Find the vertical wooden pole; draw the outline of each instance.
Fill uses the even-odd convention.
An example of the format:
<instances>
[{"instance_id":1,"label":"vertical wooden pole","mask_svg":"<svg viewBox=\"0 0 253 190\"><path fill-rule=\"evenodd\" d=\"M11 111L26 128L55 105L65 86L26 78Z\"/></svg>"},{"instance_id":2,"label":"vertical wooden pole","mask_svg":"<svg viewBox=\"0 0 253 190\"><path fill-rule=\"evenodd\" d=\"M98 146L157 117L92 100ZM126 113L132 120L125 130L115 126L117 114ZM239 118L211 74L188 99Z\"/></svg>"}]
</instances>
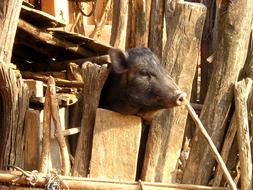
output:
<instances>
[{"instance_id":1,"label":"vertical wooden pole","mask_svg":"<svg viewBox=\"0 0 253 190\"><path fill-rule=\"evenodd\" d=\"M12 54L12 50L15 36L21 8L22 2L24 0L1 0L0 3L0 35L0 63L10 63Z\"/></svg>"},{"instance_id":2,"label":"vertical wooden pole","mask_svg":"<svg viewBox=\"0 0 253 190\"><path fill-rule=\"evenodd\" d=\"M220 19L219 25L218 40L215 57L214 68L205 100L201 113L200 118L216 146L218 150L220 149L223 139L227 121L228 114L230 109L233 96L233 84L237 81L239 73L243 66L246 60L247 50L251 28L253 0L244 0L238 1L229 1L228 6ZM190 155L184 172L183 181L184 183L199 184L208 184L215 161L212 156L210 150L206 148L204 141L198 131L194 136Z\"/></svg>"}]
</instances>

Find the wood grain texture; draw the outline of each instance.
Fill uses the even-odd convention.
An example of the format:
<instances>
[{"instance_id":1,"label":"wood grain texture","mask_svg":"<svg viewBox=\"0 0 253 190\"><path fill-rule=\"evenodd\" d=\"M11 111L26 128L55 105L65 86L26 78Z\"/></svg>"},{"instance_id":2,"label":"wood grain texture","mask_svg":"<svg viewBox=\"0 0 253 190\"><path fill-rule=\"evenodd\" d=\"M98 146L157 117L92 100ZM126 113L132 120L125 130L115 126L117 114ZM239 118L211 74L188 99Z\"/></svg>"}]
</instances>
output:
<instances>
[{"instance_id":1,"label":"wood grain texture","mask_svg":"<svg viewBox=\"0 0 253 190\"><path fill-rule=\"evenodd\" d=\"M137 163L139 147L140 146L141 130L142 123L140 118L136 116L124 115L114 112L107 110L101 109L97 109L96 114L96 119L94 128L92 149L92 153L90 165L90 177L95 178L100 178L118 180L134 181L136 176Z\"/></svg>"}]
</instances>

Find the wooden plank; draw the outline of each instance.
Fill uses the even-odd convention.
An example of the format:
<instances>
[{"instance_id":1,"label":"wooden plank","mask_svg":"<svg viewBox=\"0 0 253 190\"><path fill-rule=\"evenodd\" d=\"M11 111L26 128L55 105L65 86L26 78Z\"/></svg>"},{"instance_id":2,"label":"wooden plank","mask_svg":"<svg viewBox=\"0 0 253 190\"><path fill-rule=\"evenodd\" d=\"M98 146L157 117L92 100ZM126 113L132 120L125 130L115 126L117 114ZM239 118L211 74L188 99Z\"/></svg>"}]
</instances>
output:
<instances>
[{"instance_id":1,"label":"wooden plank","mask_svg":"<svg viewBox=\"0 0 253 190\"><path fill-rule=\"evenodd\" d=\"M51 15L45 12L31 8L28 7L23 5L21 10L20 17L21 18L26 21L35 26L43 29L47 28L56 27L62 27L66 26L66 23L62 20L58 19Z\"/></svg>"},{"instance_id":2,"label":"wooden plank","mask_svg":"<svg viewBox=\"0 0 253 190\"><path fill-rule=\"evenodd\" d=\"M26 111L26 112L24 124L24 169L29 171L36 170L38 169L39 153L39 147L40 139L39 135L40 125L39 111L37 110L30 109Z\"/></svg>"},{"instance_id":3,"label":"wooden plank","mask_svg":"<svg viewBox=\"0 0 253 190\"><path fill-rule=\"evenodd\" d=\"M39 81L31 79L24 79L24 81L27 85L29 89L29 96L32 97L30 96L37 97L42 97L44 96L43 91L43 82L41 81Z\"/></svg>"},{"instance_id":4,"label":"wooden plank","mask_svg":"<svg viewBox=\"0 0 253 190\"><path fill-rule=\"evenodd\" d=\"M137 160L140 143L142 123L141 122L141 118L135 116L131 116L123 115L118 113L103 109L97 109L96 113L96 117L93 136L92 153L90 164L90 177L95 178L109 179L120 180L125 180L134 181L136 176Z\"/></svg>"}]
</instances>

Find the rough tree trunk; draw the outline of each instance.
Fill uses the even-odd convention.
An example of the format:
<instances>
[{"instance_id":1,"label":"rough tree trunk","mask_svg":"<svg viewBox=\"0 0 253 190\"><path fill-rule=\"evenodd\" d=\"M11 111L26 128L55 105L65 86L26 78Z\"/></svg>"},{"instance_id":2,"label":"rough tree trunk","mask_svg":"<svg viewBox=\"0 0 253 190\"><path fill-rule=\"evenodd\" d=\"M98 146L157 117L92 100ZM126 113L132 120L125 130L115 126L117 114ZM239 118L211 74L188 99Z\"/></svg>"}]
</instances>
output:
<instances>
[{"instance_id":1,"label":"rough tree trunk","mask_svg":"<svg viewBox=\"0 0 253 190\"><path fill-rule=\"evenodd\" d=\"M115 47L122 48L120 49L125 49L126 39L127 26L128 18L128 10L129 0L114 0L113 3L113 15L112 24L111 35L110 44Z\"/></svg>"},{"instance_id":2,"label":"rough tree trunk","mask_svg":"<svg viewBox=\"0 0 253 190\"><path fill-rule=\"evenodd\" d=\"M149 21L151 0L129 0L129 7L128 20L127 35L126 48L141 47L147 47L148 45L148 33L149 23L146 21Z\"/></svg>"},{"instance_id":3,"label":"rough tree trunk","mask_svg":"<svg viewBox=\"0 0 253 190\"><path fill-rule=\"evenodd\" d=\"M226 122L230 107L233 95L233 85L236 81L241 70L245 62L246 57L251 25L251 18L253 2L252 0L244 0L240 1L234 0L233 1L229 1L227 9L220 18L217 49L215 56L214 68L206 98L202 109L200 117L203 123L216 146L219 150L223 139ZM184 172L183 181L184 183L199 184L207 184L214 165L215 164L214 159L204 140L198 131L193 138L191 152Z\"/></svg>"},{"instance_id":4,"label":"rough tree trunk","mask_svg":"<svg viewBox=\"0 0 253 190\"><path fill-rule=\"evenodd\" d=\"M152 1L151 12L150 20L149 35L149 39L148 46L158 57L161 61L163 49L163 35L164 17L164 13L165 1L163 0L154 0Z\"/></svg>"},{"instance_id":5,"label":"rough tree trunk","mask_svg":"<svg viewBox=\"0 0 253 190\"><path fill-rule=\"evenodd\" d=\"M1 0L0 3L0 53L0 62L6 63L10 63L11 59L13 45L17 27L19 15L20 14L21 6L23 1L21 0Z\"/></svg>"},{"instance_id":6,"label":"rough tree trunk","mask_svg":"<svg viewBox=\"0 0 253 190\"><path fill-rule=\"evenodd\" d=\"M177 3L175 7L175 13L166 21L170 23L170 30L164 53L164 58L168 72L176 82L182 90L186 92L190 97L191 88L197 63L199 58L199 54L202 31L204 23L206 9L202 4L184 2L180 3ZM142 180L146 181L169 182L175 182L176 177L177 161L179 157L181 149L187 115L187 110L182 107L177 108L164 111L161 115L153 120L150 129L148 138L144 163L142 174ZM187 35L185 35L185 31L187 31Z\"/></svg>"},{"instance_id":7,"label":"rough tree trunk","mask_svg":"<svg viewBox=\"0 0 253 190\"><path fill-rule=\"evenodd\" d=\"M83 114L82 119L81 130L79 135L78 142L75 155L75 159L73 168L72 173L75 176L87 176L89 171L89 164L91 156L92 140L94 123L95 123L96 110L99 104L100 94L105 81L108 75L108 70L106 65L100 66L89 62L85 62L82 67L84 85L83 94L83 98L84 102L83 107Z\"/></svg>"}]
</instances>

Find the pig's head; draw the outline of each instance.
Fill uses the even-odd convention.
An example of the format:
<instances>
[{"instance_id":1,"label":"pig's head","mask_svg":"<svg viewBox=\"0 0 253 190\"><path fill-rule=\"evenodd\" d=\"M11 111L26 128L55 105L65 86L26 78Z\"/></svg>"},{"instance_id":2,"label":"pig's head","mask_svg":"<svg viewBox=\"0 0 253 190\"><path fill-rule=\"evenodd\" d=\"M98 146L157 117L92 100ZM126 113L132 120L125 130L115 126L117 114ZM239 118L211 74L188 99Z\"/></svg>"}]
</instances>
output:
<instances>
[{"instance_id":1,"label":"pig's head","mask_svg":"<svg viewBox=\"0 0 253 190\"><path fill-rule=\"evenodd\" d=\"M169 77L164 68L159 62L158 58L147 48L133 48L125 52L119 49L112 49L109 51L110 59L111 57L112 69L115 77L112 79L114 84L117 83L121 87L115 87L114 97L118 99L116 104L111 106L114 110L122 113L135 114L142 112L154 111L156 110L169 108L182 105L183 101L186 96L185 92L181 92L171 77ZM123 105L116 105L120 103Z\"/></svg>"}]
</instances>

